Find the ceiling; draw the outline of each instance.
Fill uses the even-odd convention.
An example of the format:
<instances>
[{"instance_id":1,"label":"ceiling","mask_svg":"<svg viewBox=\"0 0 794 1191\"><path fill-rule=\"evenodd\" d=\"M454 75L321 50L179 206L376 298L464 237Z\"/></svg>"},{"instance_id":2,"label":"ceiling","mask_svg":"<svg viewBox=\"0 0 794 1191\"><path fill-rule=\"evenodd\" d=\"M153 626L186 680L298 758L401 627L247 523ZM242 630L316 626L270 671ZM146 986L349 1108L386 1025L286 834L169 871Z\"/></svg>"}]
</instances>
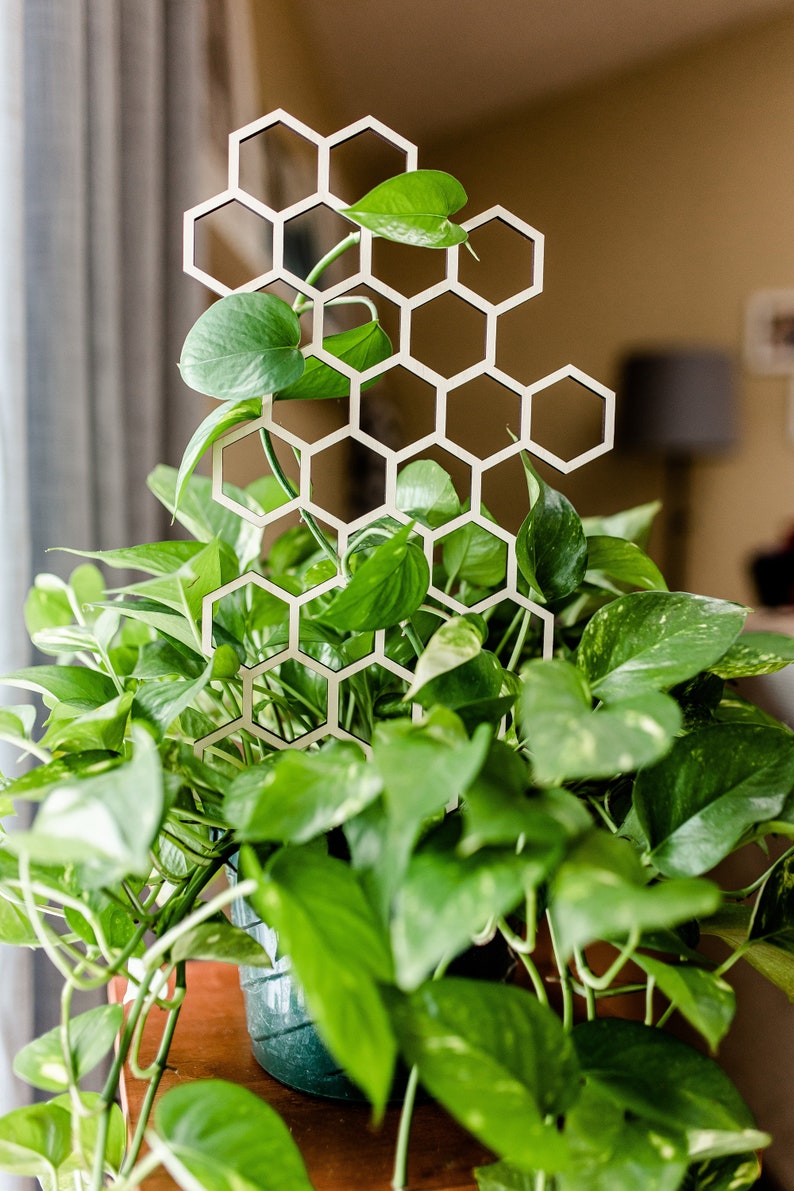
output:
<instances>
[{"instance_id":1,"label":"ceiling","mask_svg":"<svg viewBox=\"0 0 794 1191\"><path fill-rule=\"evenodd\" d=\"M370 113L415 140L431 140L575 86L627 69L678 50L794 10L794 0L332 0L302 0L292 11L301 24L318 69L332 90L335 110L345 124Z\"/></svg>"}]
</instances>

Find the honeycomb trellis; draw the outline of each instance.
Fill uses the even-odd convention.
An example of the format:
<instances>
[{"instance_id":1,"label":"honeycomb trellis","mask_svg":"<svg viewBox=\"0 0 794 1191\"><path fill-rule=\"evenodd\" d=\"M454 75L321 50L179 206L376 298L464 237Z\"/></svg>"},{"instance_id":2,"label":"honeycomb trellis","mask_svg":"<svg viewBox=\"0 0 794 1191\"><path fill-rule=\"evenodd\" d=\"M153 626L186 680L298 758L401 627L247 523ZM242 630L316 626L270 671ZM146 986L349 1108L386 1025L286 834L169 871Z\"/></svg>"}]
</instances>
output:
<instances>
[{"instance_id":1,"label":"honeycomb trellis","mask_svg":"<svg viewBox=\"0 0 794 1191\"><path fill-rule=\"evenodd\" d=\"M414 523L432 573L434 554L450 534L472 524L505 544L505 577L502 587L474 605L464 605L452 594L431 585L428 595L454 613L480 612L506 601L537 616L546 655L551 651L553 615L519 592L515 536L483 516L481 509L483 475L524 450L566 474L612 449L614 434L614 392L570 363L526 386L496 366L498 318L542 291L545 240L541 232L498 205L461 224L468 232L497 222L504 231L532 245L531 274L508 296L486 298L460 279L460 246L434 251L446 257L444 278L409 296L380 279L373 268L373 235L361 228L357 262L350 275L321 291L294 274L285 264L285 226L296 217L323 209L335 213L348 205L331 188L331 153L360 135L375 134L402 156L406 172L417 168L417 147L370 116L324 137L280 109L230 134L228 188L185 212L184 221L184 270L219 296L285 286L312 303L310 340L301 348L304 355L317 357L350 380L349 415L344 425L312 442L281 426L275 418L272 397L264 397L261 417L230 431L212 446L212 498L260 528L274 524L291 512L311 513L336 533L338 553L344 554L352 536L374 517L392 519L397 526L413 520L397 504L397 469L431 448L438 448L466 462L472 478L465 512L436 530ZM343 584L336 575L295 596L252 571L204 597L202 613L202 649L208 657L213 653L213 616L216 603L250 585L284 602L290 610L288 639L268 645L267 656L242 666L241 714L196 743L202 750L242 731L275 747L304 748L327 737L359 739L343 725L343 688L363 669L373 666L407 683L413 673L390 655L385 630L375 631L364 654L346 663L311 656L301 641L301 614L312 602ZM399 333L393 355L361 374L322 348L326 318L325 303L363 287L391 302L399 313ZM299 461L298 494L269 513L256 514L224 491L224 450L261 428L293 449ZM248 140L280 126L315 147L317 156L316 190L279 211L245 190L240 179L241 148ZM231 206L261 219L273 248L270 268L233 290L196 263L196 228L200 219ZM398 451L377 440L362 421L362 385L398 366L427 384L435 395L434 429ZM359 443L384 460L385 481L382 505L362 516L345 521L315 501L312 472L321 453L348 439ZM519 405L517 436L501 450L481 457L457 444L448 415L450 393L483 376L513 394ZM601 440L572 459L565 459L532 437L532 397L563 381L575 382L602 403ZM474 360L445 376L416 357L411 328L422 311L437 301L460 303L478 315L483 335ZM301 666L323 692L323 722L304 733L281 734L274 722L263 721L256 708L256 683L287 662Z\"/></svg>"}]
</instances>

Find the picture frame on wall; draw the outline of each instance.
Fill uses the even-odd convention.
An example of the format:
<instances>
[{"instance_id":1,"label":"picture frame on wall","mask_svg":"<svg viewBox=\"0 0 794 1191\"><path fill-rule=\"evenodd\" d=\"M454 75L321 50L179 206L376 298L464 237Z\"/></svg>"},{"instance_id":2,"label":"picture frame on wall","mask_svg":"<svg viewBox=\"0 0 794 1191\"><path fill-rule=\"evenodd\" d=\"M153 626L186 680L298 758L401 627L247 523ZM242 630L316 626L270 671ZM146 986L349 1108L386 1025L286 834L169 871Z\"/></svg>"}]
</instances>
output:
<instances>
[{"instance_id":1,"label":"picture frame on wall","mask_svg":"<svg viewBox=\"0 0 794 1191\"><path fill-rule=\"evenodd\" d=\"M747 366L751 372L768 375L794 375L794 288L758 291L751 296L747 304L745 335L745 354Z\"/></svg>"}]
</instances>

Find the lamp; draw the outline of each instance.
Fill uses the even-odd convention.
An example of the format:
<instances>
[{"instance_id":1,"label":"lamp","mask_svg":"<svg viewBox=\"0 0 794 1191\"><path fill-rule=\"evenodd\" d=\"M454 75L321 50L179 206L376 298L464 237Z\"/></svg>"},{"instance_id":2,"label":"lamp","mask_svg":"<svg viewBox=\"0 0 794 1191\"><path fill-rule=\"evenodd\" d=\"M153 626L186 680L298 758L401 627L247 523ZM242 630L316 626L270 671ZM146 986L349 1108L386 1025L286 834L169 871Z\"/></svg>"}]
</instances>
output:
<instances>
[{"instance_id":1,"label":"lamp","mask_svg":"<svg viewBox=\"0 0 794 1191\"><path fill-rule=\"evenodd\" d=\"M693 457L718 453L732 446L736 440L735 369L731 358L725 351L699 348L675 348L631 352L623 362L618 404L618 443L623 447L660 454L664 462L662 499L665 510L664 564L667 578L672 589L683 587L685 580L690 498L691 466Z\"/></svg>"}]
</instances>

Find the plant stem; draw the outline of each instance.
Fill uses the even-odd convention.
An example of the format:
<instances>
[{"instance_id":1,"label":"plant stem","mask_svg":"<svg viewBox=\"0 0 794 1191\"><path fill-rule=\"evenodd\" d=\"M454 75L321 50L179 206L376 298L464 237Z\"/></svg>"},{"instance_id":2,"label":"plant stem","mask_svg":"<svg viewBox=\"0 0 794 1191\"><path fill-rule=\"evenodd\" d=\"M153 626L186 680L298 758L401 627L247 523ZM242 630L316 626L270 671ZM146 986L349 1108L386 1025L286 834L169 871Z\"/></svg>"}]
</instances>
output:
<instances>
[{"instance_id":1,"label":"plant stem","mask_svg":"<svg viewBox=\"0 0 794 1191\"><path fill-rule=\"evenodd\" d=\"M740 901L744 900L757 890L766 880L775 867L794 853L794 845L788 849L768 868L764 872L761 876L748 885L740 889L731 891L725 891L723 895L726 899L734 901Z\"/></svg>"},{"instance_id":2,"label":"plant stem","mask_svg":"<svg viewBox=\"0 0 794 1191\"><path fill-rule=\"evenodd\" d=\"M563 1002L563 1026L566 1031L571 1031L573 1024L573 999L571 983L571 976L567 966L562 960L558 942L551 915L547 913L547 918L552 948L559 976Z\"/></svg>"},{"instance_id":3,"label":"plant stem","mask_svg":"<svg viewBox=\"0 0 794 1191\"><path fill-rule=\"evenodd\" d=\"M153 1151L144 1156L138 1166L129 1171L127 1175L121 1175L112 1183L113 1191L137 1191L144 1184L144 1180L162 1164L160 1156Z\"/></svg>"},{"instance_id":4,"label":"plant stem","mask_svg":"<svg viewBox=\"0 0 794 1191\"><path fill-rule=\"evenodd\" d=\"M504 631L498 644L492 651L500 658L502 652L513 633L519 625L525 610L519 608L514 615L506 629Z\"/></svg>"},{"instance_id":5,"label":"plant stem","mask_svg":"<svg viewBox=\"0 0 794 1191\"><path fill-rule=\"evenodd\" d=\"M533 928L531 942L522 939L512 931L505 920L501 919L498 924L499 931L511 949L516 953L530 978L536 995L541 1004L548 1006L548 997L543 980L534 962L530 957L535 945Z\"/></svg>"},{"instance_id":6,"label":"plant stem","mask_svg":"<svg viewBox=\"0 0 794 1191\"><path fill-rule=\"evenodd\" d=\"M155 1059L150 1069L149 1083L144 1096L138 1122L125 1159L124 1169L128 1169L136 1161L144 1139L144 1135L157 1091L167 1064L168 1055L181 1008L181 1001L169 1012ZM186 990L185 966L182 962L177 968L176 981L176 992Z\"/></svg>"},{"instance_id":7,"label":"plant stem","mask_svg":"<svg viewBox=\"0 0 794 1191\"><path fill-rule=\"evenodd\" d=\"M582 980L582 972L581 967L584 963L584 958L580 951L575 952L577 969L584 991L587 1017L588 1021L594 1020L597 1016L596 996L592 986Z\"/></svg>"},{"instance_id":8,"label":"plant stem","mask_svg":"<svg viewBox=\"0 0 794 1191\"><path fill-rule=\"evenodd\" d=\"M523 619L515 644L506 668L509 672L516 669L522 653L531 622L532 613L528 610L524 610L523 615Z\"/></svg>"},{"instance_id":9,"label":"plant stem","mask_svg":"<svg viewBox=\"0 0 794 1191\"><path fill-rule=\"evenodd\" d=\"M413 1066L410 1072L401 1112L395 1156L395 1162L391 1186L394 1191L405 1191L407 1176L407 1154L410 1130L418 1081L418 1066ZM454 956L450 954L439 962L432 976L433 981L441 980Z\"/></svg>"},{"instance_id":10,"label":"plant stem","mask_svg":"<svg viewBox=\"0 0 794 1191\"><path fill-rule=\"evenodd\" d=\"M631 932L625 945L619 950L619 954L607 970L600 976L595 976L590 969L582 953L577 951L577 967L581 981L585 986L597 991L602 991L608 988L613 982L626 963L630 960L639 943L640 931L635 927Z\"/></svg>"},{"instance_id":11,"label":"plant stem","mask_svg":"<svg viewBox=\"0 0 794 1191\"><path fill-rule=\"evenodd\" d=\"M326 269L347 250L360 242L361 232L353 232L344 238L319 260L305 278L307 284L314 285ZM300 314L306 307L310 300L299 293L293 304L294 313Z\"/></svg>"},{"instance_id":12,"label":"plant stem","mask_svg":"<svg viewBox=\"0 0 794 1191\"><path fill-rule=\"evenodd\" d=\"M402 626L402 632L411 645L417 657L420 657L424 650L424 646L410 619L404 622Z\"/></svg>"},{"instance_id":13,"label":"plant stem","mask_svg":"<svg viewBox=\"0 0 794 1191\"><path fill-rule=\"evenodd\" d=\"M739 959L743 958L746 953L752 946L755 940L745 940L725 961L714 970L713 975L716 977L722 977Z\"/></svg>"},{"instance_id":14,"label":"plant stem","mask_svg":"<svg viewBox=\"0 0 794 1191\"><path fill-rule=\"evenodd\" d=\"M196 926L210 918L225 906L256 891L257 885L255 880L249 879L219 893L209 901L201 903L186 917L180 920L156 941L149 950L146 957L147 968L152 971L156 970L156 965L180 937Z\"/></svg>"},{"instance_id":15,"label":"plant stem","mask_svg":"<svg viewBox=\"0 0 794 1191\"><path fill-rule=\"evenodd\" d=\"M418 1081L418 1069L415 1065L410 1072L406 1088L400 1120L395 1152L395 1162L391 1186L394 1191L404 1191L407 1185L407 1161L410 1129Z\"/></svg>"},{"instance_id":16,"label":"plant stem","mask_svg":"<svg viewBox=\"0 0 794 1191\"><path fill-rule=\"evenodd\" d=\"M112 1101L106 1102L97 1120L94 1147L91 1191L101 1191L104 1184L104 1173L105 1157L107 1145Z\"/></svg>"},{"instance_id":17,"label":"plant stem","mask_svg":"<svg viewBox=\"0 0 794 1191\"><path fill-rule=\"evenodd\" d=\"M342 305L351 305L358 304L366 306L372 316L373 321L378 321L378 311L373 301L363 295L346 295L329 300L326 304L327 307L334 307ZM303 307L303 309L307 308L309 304Z\"/></svg>"},{"instance_id":18,"label":"plant stem","mask_svg":"<svg viewBox=\"0 0 794 1191\"><path fill-rule=\"evenodd\" d=\"M265 455L275 478L286 495L291 499L296 496L297 492L294 485L283 470L275 452L269 431L261 427L259 433ZM301 516L312 535L322 550L338 569L340 565L339 557L331 543L320 528L312 514L302 509Z\"/></svg>"}]
</instances>

